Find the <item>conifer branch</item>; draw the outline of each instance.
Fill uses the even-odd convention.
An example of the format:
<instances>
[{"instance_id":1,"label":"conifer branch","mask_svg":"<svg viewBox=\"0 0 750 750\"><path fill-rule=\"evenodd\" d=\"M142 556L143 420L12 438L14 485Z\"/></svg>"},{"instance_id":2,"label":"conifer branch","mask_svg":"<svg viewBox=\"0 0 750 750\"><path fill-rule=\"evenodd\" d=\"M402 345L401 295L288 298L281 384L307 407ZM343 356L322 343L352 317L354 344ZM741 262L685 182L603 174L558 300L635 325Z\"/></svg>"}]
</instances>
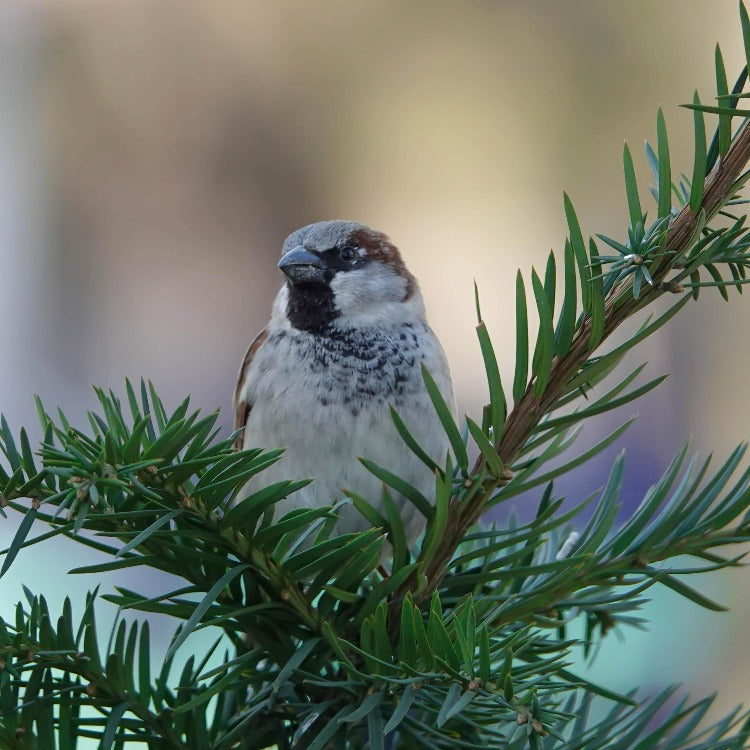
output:
<instances>
[{"instance_id":1,"label":"conifer branch","mask_svg":"<svg viewBox=\"0 0 750 750\"><path fill-rule=\"evenodd\" d=\"M653 273L653 285L637 298L630 293L633 286L633 279L616 284L606 297L604 305L604 327L598 347L627 320L671 290L663 285L678 260L689 247L697 229L701 215L709 219L736 194L737 185L750 158L750 126L745 123L724 156L707 178L700 210L695 213L688 202L669 223L664 242L664 260ZM495 446L498 457L505 467L512 465L540 422L562 395L571 379L580 372L593 353L590 345L592 321L590 316L584 319L575 334L568 354L553 360L547 385L541 395L536 394L535 379L530 380L523 396L507 417L502 436ZM404 583L397 598L411 590L419 600L426 599L438 588L446 573L450 561L464 536L485 511L494 492L509 480L510 476L490 477L481 478L482 490L464 503L458 494L451 498L448 523L434 557L425 570L421 585L415 575ZM481 451L472 468L472 476L485 474L486 460Z\"/></svg>"}]
</instances>

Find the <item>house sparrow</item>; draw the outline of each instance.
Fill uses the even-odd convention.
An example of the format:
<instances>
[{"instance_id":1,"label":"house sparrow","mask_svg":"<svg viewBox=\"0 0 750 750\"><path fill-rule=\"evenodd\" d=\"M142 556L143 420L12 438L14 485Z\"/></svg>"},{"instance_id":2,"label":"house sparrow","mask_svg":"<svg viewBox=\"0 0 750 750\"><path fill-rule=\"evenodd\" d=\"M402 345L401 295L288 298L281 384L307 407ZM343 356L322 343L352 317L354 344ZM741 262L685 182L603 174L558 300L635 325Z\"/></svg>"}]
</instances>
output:
<instances>
[{"instance_id":1,"label":"house sparrow","mask_svg":"<svg viewBox=\"0 0 750 750\"><path fill-rule=\"evenodd\" d=\"M428 498L434 497L434 473L404 445L393 423L388 406L394 406L424 450L441 465L450 446L424 386L419 364L426 365L448 404L456 411L451 377L444 351L427 322L422 298L416 280L387 236L353 221L321 221L296 230L284 241L279 267L287 279L274 301L270 322L251 344L242 363L234 396L234 428L245 428L238 440L238 447L286 448L283 458L250 481L248 491L285 479L315 478L313 482L276 505L276 517L293 509L329 505L340 499L344 488L359 494L385 515L382 505L382 483L356 459L365 456L410 483ZM424 528L424 518L407 499L391 492L401 511L409 543L413 543ZM371 524L351 505L339 509L338 533L366 530Z\"/></svg>"}]
</instances>

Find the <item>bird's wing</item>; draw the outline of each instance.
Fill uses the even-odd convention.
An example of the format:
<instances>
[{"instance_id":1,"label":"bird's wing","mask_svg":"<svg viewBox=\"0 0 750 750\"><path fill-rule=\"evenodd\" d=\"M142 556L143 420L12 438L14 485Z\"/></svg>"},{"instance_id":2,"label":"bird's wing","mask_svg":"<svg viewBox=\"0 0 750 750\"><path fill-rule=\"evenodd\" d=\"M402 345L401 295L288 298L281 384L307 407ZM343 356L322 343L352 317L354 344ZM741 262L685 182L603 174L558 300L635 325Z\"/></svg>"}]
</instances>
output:
<instances>
[{"instance_id":1,"label":"bird's wing","mask_svg":"<svg viewBox=\"0 0 750 750\"><path fill-rule=\"evenodd\" d=\"M234 414L233 429L236 431L244 428L253 404L241 396L242 392L251 364L256 353L266 340L268 335L264 328L256 337L250 345L243 359L239 372L233 400L234 408ZM243 435L241 432L235 440L235 450L241 450L243 445Z\"/></svg>"}]
</instances>

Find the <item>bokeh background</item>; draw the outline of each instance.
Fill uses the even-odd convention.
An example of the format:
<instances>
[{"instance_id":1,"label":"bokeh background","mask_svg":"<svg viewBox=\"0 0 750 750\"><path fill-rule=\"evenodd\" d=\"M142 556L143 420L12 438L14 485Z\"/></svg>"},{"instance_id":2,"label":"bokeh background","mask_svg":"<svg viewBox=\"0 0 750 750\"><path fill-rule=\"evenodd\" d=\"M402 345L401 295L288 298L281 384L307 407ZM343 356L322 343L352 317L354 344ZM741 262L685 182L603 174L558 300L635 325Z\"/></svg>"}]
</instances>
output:
<instances>
[{"instance_id":1,"label":"bokeh background","mask_svg":"<svg viewBox=\"0 0 750 750\"><path fill-rule=\"evenodd\" d=\"M720 41L732 80L744 60L735 0L542 0L395 2L233 2L226 0L4 0L0 5L0 407L14 428L35 423L32 393L76 416L94 406L92 383L121 390L125 377L150 376L171 406L190 393L198 407L220 408L227 430L236 369L245 347L263 325L280 281L275 264L283 237L297 226L323 218L354 218L390 233L420 281L431 320L452 362L460 411L476 415L484 399L483 373L474 334L473 282L476 278L504 373L512 374L514 269L542 268L550 248L560 250L565 232L562 189L574 199L585 232L623 237L627 214L620 161L624 139L633 147L645 200L650 173L640 143L655 138L655 112L661 103L670 129L674 173L691 170L692 116L679 108L698 87L705 101L712 96L714 43ZM734 295L730 307L709 292L637 353L650 378L668 370L673 375L657 392L613 418L589 424L584 439L590 442L638 410L641 419L603 459L563 485L573 500L601 484L607 464L622 447L628 453L625 516L689 435L696 451L723 454L749 435L746 391L748 302ZM652 620L649 633L626 631L610 636L590 676L617 690L639 685L649 692L675 681L686 681L694 695L722 686L722 709L746 698L748 574L741 572L704 577L698 586L732 608L729 615L706 614L655 588L645 614ZM5 613L21 595L21 581L58 604L67 592L77 601L96 583L111 591L112 578L66 577L63 571L91 560L93 553L72 543L52 542L23 552L0 584L0 605ZM18 518L0 519L0 548L10 543ZM160 584L137 576L126 584L147 592ZM174 623L165 623L160 637L168 638Z\"/></svg>"}]
</instances>

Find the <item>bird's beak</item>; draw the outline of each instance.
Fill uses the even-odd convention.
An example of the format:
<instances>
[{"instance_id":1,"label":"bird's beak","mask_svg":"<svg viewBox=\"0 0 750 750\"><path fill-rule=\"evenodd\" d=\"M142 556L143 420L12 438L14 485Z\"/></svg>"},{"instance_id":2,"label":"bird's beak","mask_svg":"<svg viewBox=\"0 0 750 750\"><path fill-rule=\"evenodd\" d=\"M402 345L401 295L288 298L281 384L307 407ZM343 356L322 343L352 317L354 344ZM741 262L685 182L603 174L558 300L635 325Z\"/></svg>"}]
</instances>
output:
<instances>
[{"instance_id":1,"label":"bird's beak","mask_svg":"<svg viewBox=\"0 0 750 750\"><path fill-rule=\"evenodd\" d=\"M308 283L325 283L328 279L329 271L320 257L301 246L297 246L283 255L278 265L291 284Z\"/></svg>"}]
</instances>

